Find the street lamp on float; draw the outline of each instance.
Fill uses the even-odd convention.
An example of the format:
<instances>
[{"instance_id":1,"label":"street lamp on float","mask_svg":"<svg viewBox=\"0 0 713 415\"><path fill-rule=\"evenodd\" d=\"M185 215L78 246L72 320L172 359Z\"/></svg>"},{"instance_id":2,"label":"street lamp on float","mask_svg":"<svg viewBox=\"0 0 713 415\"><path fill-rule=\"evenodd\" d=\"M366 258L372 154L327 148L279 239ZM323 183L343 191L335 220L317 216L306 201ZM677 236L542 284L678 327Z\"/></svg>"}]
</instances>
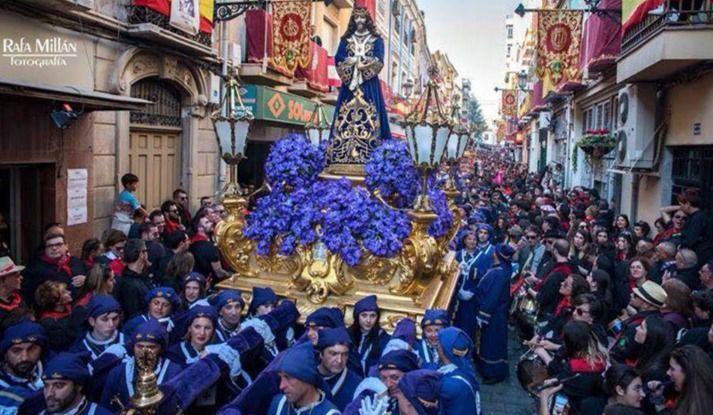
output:
<instances>
[{"instance_id":1,"label":"street lamp on float","mask_svg":"<svg viewBox=\"0 0 713 415\"><path fill-rule=\"evenodd\" d=\"M231 74L224 78L224 95L217 110L212 113L211 117L214 127L221 157L230 168L230 178L223 190L223 196L239 196L243 194L239 184L237 171L239 162L245 158L245 149L250 128L254 119L252 111L244 105L240 95L240 86L235 76Z\"/></svg>"},{"instance_id":2,"label":"street lamp on float","mask_svg":"<svg viewBox=\"0 0 713 415\"><path fill-rule=\"evenodd\" d=\"M449 119L443 113L440 99L435 79L438 74L436 68L431 68L429 72L430 78L421 97L415 105L413 110L406 118L404 126L408 143L408 149L414 165L420 172L422 185L421 193L417 198L414 208L415 212L426 215L436 217L427 190L427 178L429 173L438 167L443 157L448 139L452 131L453 126Z\"/></svg>"},{"instance_id":3,"label":"street lamp on float","mask_svg":"<svg viewBox=\"0 0 713 415\"><path fill-rule=\"evenodd\" d=\"M305 125L305 130L306 136L312 145L316 148L329 139L331 128L328 117L327 117L324 105L319 99L315 99L315 106L311 118Z\"/></svg>"}]
</instances>

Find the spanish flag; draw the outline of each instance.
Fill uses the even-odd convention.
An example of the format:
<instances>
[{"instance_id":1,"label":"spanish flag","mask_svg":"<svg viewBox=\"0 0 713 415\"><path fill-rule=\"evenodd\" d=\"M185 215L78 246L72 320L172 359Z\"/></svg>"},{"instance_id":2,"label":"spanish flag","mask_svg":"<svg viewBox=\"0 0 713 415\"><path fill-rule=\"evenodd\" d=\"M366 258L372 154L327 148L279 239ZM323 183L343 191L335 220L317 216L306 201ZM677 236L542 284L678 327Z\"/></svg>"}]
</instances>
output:
<instances>
[{"instance_id":1,"label":"spanish flag","mask_svg":"<svg viewBox=\"0 0 713 415\"><path fill-rule=\"evenodd\" d=\"M652 10L657 8L663 4L664 0L623 0L622 5L622 29L625 34L628 30L633 26L643 21L647 14Z\"/></svg>"}]
</instances>

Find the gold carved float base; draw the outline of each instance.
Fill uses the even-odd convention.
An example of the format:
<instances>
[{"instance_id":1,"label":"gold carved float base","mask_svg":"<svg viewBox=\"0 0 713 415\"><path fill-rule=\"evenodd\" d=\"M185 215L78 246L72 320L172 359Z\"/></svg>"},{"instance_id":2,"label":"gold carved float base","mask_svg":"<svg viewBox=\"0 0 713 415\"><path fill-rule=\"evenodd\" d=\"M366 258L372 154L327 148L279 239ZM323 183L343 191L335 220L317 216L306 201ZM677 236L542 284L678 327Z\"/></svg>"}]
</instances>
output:
<instances>
[{"instance_id":1,"label":"gold carved float base","mask_svg":"<svg viewBox=\"0 0 713 415\"><path fill-rule=\"evenodd\" d=\"M457 280L459 268L453 252L446 248L457 231L456 225L443 239L435 239L427 235L428 224L435 218L433 214L412 212L412 233L404 242L403 250L393 258L380 258L365 252L358 266L350 267L337 255L331 254L322 246L300 246L293 255L283 256L276 253L274 248L269 256L259 256L255 253L256 243L244 237L242 231L245 226L244 210L248 203L243 197L227 197L223 202L229 215L216 228L216 241L225 259L236 272L232 277L219 283L218 288L234 288L242 290L245 300L249 302L253 286L271 287L278 296L294 300L301 314L300 322L304 322L305 317L319 307L339 307L344 313L347 324L351 323L354 304L366 295L377 294L381 313L381 325L390 332L401 318L410 317L419 322L427 308L448 308ZM454 208L454 223L461 222Z\"/></svg>"}]
</instances>

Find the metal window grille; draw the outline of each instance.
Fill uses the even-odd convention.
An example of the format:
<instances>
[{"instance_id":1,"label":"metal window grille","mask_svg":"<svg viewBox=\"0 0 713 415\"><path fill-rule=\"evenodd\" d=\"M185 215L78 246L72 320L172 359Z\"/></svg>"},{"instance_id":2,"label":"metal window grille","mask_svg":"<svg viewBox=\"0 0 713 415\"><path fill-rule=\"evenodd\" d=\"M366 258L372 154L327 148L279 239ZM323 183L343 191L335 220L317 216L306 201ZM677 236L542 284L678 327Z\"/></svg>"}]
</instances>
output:
<instances>
[{"instance_id":1,"label":"metal window grille","mask_svg":"<svg viewBox=\"0 0 713 415\"><path fill-rule=\"evenodd\" d=\"M144 99L154 102L152 105L148 105L144 111L132 111L130 114L130 123L138 124L177 127L181 127L181 96L175 89L165 83L153 78L149 78L140 81L133 85L131 91L132 97Z\"/></svg>"}]
</instances>

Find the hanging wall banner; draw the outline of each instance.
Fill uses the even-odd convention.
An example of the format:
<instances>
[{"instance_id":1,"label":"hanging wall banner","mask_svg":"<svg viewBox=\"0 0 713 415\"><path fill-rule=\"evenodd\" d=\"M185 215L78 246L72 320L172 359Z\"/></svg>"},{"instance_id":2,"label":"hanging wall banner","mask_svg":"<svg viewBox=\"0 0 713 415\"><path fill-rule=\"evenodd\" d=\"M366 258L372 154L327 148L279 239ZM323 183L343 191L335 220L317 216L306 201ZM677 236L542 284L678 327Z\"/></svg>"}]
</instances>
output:
<instances>
[{"instance_id":1,"label":"hanging wall banner","mask_svg":"<svg viewBox=\"0 0 713 415\"><path fill-rule=\"evenodd\" d=\"M169 22L170 25L180 30L193 35L198 33L200 25L200 9L199 0L173 0L171 3L171 10Z\"/></svg>"},{"instance_id":2,"label":"hanging wall banner","mask_svg":"<svg viewBox=\"0 0 713 415\"><path fill-rule=\"evenodd\" d=\"M543 93L545 97L549 91L556 88L560 83L568 81L577 82L581 80L582 72L579 64L582 34L582 26L583 12L567 10L542 11L538 16L537 51L537 77L543 81Z\"/></svg>"},{"instance_id":3,"label":"hanging wall banner","mask_svg":"<svg viewBox=\"0 0 713 415\"><path fill-rule=\"evenodd\" d=\"M501 105L501 109L503 117L512 117L516 116L517 108L517 92L514 90L502 90Z\"/></svg>"},{"instance_id":4,"label":"hanging wall banner","mask_svg":"<svg viewBox=\"0 0 713 415\"><path fill-rule=\"evenodd\" d=\"M311 62L311 45L310 41L311 33L310 25L312 4L308 2L276 2L271 4L273 9L273 28L272 32L273 40L273 52L271 60L274 67L281 72L285 73L292 77L297 67L308 68Z\"/></svg>"}]
</instances>

